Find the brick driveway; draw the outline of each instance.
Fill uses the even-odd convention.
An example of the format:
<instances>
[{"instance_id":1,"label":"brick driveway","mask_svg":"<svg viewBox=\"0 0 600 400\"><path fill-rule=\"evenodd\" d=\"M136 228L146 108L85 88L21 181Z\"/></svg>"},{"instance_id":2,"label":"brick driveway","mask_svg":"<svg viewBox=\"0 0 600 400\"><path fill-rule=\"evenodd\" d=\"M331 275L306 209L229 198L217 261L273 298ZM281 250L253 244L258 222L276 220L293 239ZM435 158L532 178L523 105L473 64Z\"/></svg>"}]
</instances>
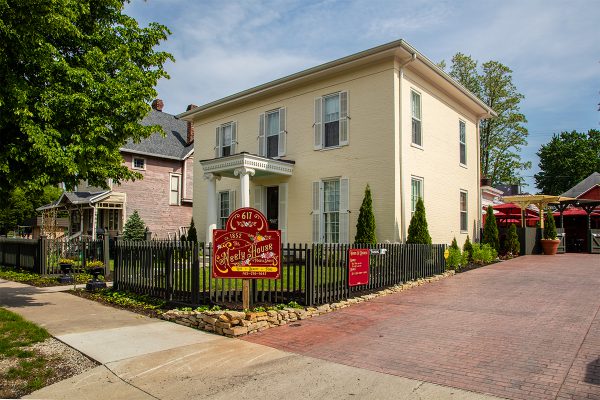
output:
<instances>
[{"instance_id":1,"label":"brick driveway","mask_svg":"<svg viewBox=\"0 0 600 400\"><path fill-rule=\"evenodd\" d=\"M528 256L471 271L403 292L382 297L313 319L298 321L300 326L285 326L247 337L245 340L304 355L380 372L513 399L600 399L600 255L568 254L553 256Z\"/></svg>"}]
</instances>

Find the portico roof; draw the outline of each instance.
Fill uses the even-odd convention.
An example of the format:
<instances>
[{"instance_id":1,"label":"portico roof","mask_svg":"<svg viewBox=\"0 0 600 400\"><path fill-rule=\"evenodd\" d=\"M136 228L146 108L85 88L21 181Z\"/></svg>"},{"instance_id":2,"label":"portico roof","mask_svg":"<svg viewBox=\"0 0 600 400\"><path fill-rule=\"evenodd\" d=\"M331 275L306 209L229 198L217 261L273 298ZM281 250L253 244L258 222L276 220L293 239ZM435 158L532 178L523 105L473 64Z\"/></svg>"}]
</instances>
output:
<instances>
[{"instance_id":1,"label":"portico roof","mask_svg":"<svg viewBox=\"0 0 600 400\"><path fill-rule=\"evenodd\" d=\"M293 173L295 162L291 160L273 159L252 154L245 152L234 155L205 160L201 160L200 163L205 173L210 173L224 177L236 178L235 170L241 168L248 168L254 170L253 177L263 177L276 175L291 176Z\"/></svg>"}]
</instances>

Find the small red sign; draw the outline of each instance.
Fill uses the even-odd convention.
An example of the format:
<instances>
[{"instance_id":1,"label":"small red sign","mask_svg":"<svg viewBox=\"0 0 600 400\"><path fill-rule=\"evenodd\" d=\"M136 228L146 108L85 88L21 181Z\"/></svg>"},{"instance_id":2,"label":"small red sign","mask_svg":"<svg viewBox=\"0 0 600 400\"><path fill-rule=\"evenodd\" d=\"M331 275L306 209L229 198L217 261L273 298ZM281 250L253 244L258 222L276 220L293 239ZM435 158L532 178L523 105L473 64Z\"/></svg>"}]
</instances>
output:
<instances>
[{"instance_id":1,"label":"small red sign","mask_svg":"<svg viewBox=\"0 0 600 400\"><path fill-rule=\"evenodd\" d=\"M365 285L369 283L369 257L370 253L369 249L349 249L348 276L349 286Z\"/></svg>"},{"instance_id":2,"label":"small red sign","mask_svg":"<svg viewBox=\"0 0 600 400\"><path fill-rule=\"evenodd\" d=\"M268 230L268 224L264 215L258 210L251 208L242 208L232 212L227 221L226 230L217 229L213 230L213 277L220 278L265 279L277 279L280 275L281 249L281 236L279 230Z\"/></svg>"}]
</instances>

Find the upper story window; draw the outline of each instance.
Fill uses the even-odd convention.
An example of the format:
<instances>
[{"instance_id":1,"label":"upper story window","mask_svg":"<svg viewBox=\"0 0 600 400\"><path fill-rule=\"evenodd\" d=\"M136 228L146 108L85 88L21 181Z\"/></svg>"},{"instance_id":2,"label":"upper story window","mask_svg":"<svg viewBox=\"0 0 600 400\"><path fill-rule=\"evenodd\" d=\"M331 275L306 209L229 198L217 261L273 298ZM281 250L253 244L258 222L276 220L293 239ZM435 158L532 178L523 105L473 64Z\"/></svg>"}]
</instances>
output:
<instances>
[{"instance_id":1,"label":"upper story window","mask_svg":"<svg viewBox=\"0 0 600 400\"><path fill-rule=\"evenodd\" d=\"M235 154L235 149L237 142L237 126L236 122L230 122L220 126L216 128L216 137L215 154L215 158L221 157L225 157L230 155Z\"/></svg>"},{"instance_id":2,"label":"upper story window","mask_svg":"<svg viewBox=\"0 0 600 400\"><path fill-rule=\"evenodd\" d=\"M466 232L468 229L468 193L465 191L461 190L460 193L460 228L461 232Z\"/></svg>"},{"instance_id":3,"label":"upper story window","mask_svg":"<svg viewBox=\"0 0 600 400\"><path fill-rule=\"evenodd\" d=\"M411 91L411 102L412 124L412 143L419 146L422 146L422 130L421 95L415 91Z\"/></svg>"},{"instance_id":4,"label":"upper story window","mask_svg":"<svg viewBox=\"0 0 600 400\"><path fill-rule=\"evenodd\" d=\"M170 176L170 190L169 205L179 205L181 197L181 175L172 173Z\"/></svg>"},{"instance_id":5,"label":"upper story window","mask_svg":"<svg viewBox=\"0 0 600 400\"><path fill-rule=\"evenodd\" d=\"M259 120L259 150L258 154L261 156L272 158L285 156L286 151L286 108L280 108L260 115Z\"/></svg>"},{"instance_id":6,"label":"upper story window","mask_svg":"<svg viewBox=\"0 0 600 400\"><path fill-rule=\"evenodd\" d=\"M132 164L133 169L139 169L144 170L146 169L146 165L145 160L144 158L133 157Z\"/></svg>"},{"instance_id":7,"label":"upper story window","mask_svg":"<svg viewBox=\"0 0 600 400\"><path fill-rule=\"evenodd\" d=\"M459 121L459 138L460 160L460 164L465 165L467 165L466 148L466 125L464 121Z\"/></svg>"},{"instance_id":8,"label":"upper story window","mask_svg":"<svg viewBox=\"0 0 600 400\"><path fill-rule=\"evenodd\" d=\"M348 113L348 92L343 91L321 97L315 99L314 147L316 149L331 148L346 145L348 144L348 122L349 118Z\"/></svg>"},{"instance_id":9,"label":"upper story window","mask_svg":"<svg viewBox=\"0 0 600 400\"><path fill-rule=\"evenodd\" d=\"M411 177L411 217L415 213L416 209L416 205L419 198L423 198L423 178L415 177Z\"/></svg>"}]
</instances>

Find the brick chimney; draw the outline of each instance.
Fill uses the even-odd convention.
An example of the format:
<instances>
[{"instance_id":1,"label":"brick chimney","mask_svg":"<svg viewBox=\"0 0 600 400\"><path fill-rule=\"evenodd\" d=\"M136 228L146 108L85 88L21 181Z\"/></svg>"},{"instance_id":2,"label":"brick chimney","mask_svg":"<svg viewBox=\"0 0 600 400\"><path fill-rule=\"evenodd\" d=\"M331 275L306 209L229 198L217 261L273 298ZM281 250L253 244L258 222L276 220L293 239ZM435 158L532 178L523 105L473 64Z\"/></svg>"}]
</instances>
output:
<instances>
[{"instance_id":1,"label":"brick chimney","mask_svg":"<svg viewBox=\"0 0 600 400\"><path fill-rule=\"evenodd\" d=\"M164 105L164 103L162 99L155 99L151 104L151 106L154 110L162 112Z\"/></svg>"},{"instance_id":2,"label":"brick chimney","mask_svg":"<svg viewBox=\"0 0 600 400\"><path fill-rule=\"evenodd\" d=\"M187 145L191 144L194 140L194 128L192 122L188 121L187 124ZM197 106L193 104L191 104L187 106L186 111L188 111L192 109L197 108Z\"/></svg>"}]
</instances>

